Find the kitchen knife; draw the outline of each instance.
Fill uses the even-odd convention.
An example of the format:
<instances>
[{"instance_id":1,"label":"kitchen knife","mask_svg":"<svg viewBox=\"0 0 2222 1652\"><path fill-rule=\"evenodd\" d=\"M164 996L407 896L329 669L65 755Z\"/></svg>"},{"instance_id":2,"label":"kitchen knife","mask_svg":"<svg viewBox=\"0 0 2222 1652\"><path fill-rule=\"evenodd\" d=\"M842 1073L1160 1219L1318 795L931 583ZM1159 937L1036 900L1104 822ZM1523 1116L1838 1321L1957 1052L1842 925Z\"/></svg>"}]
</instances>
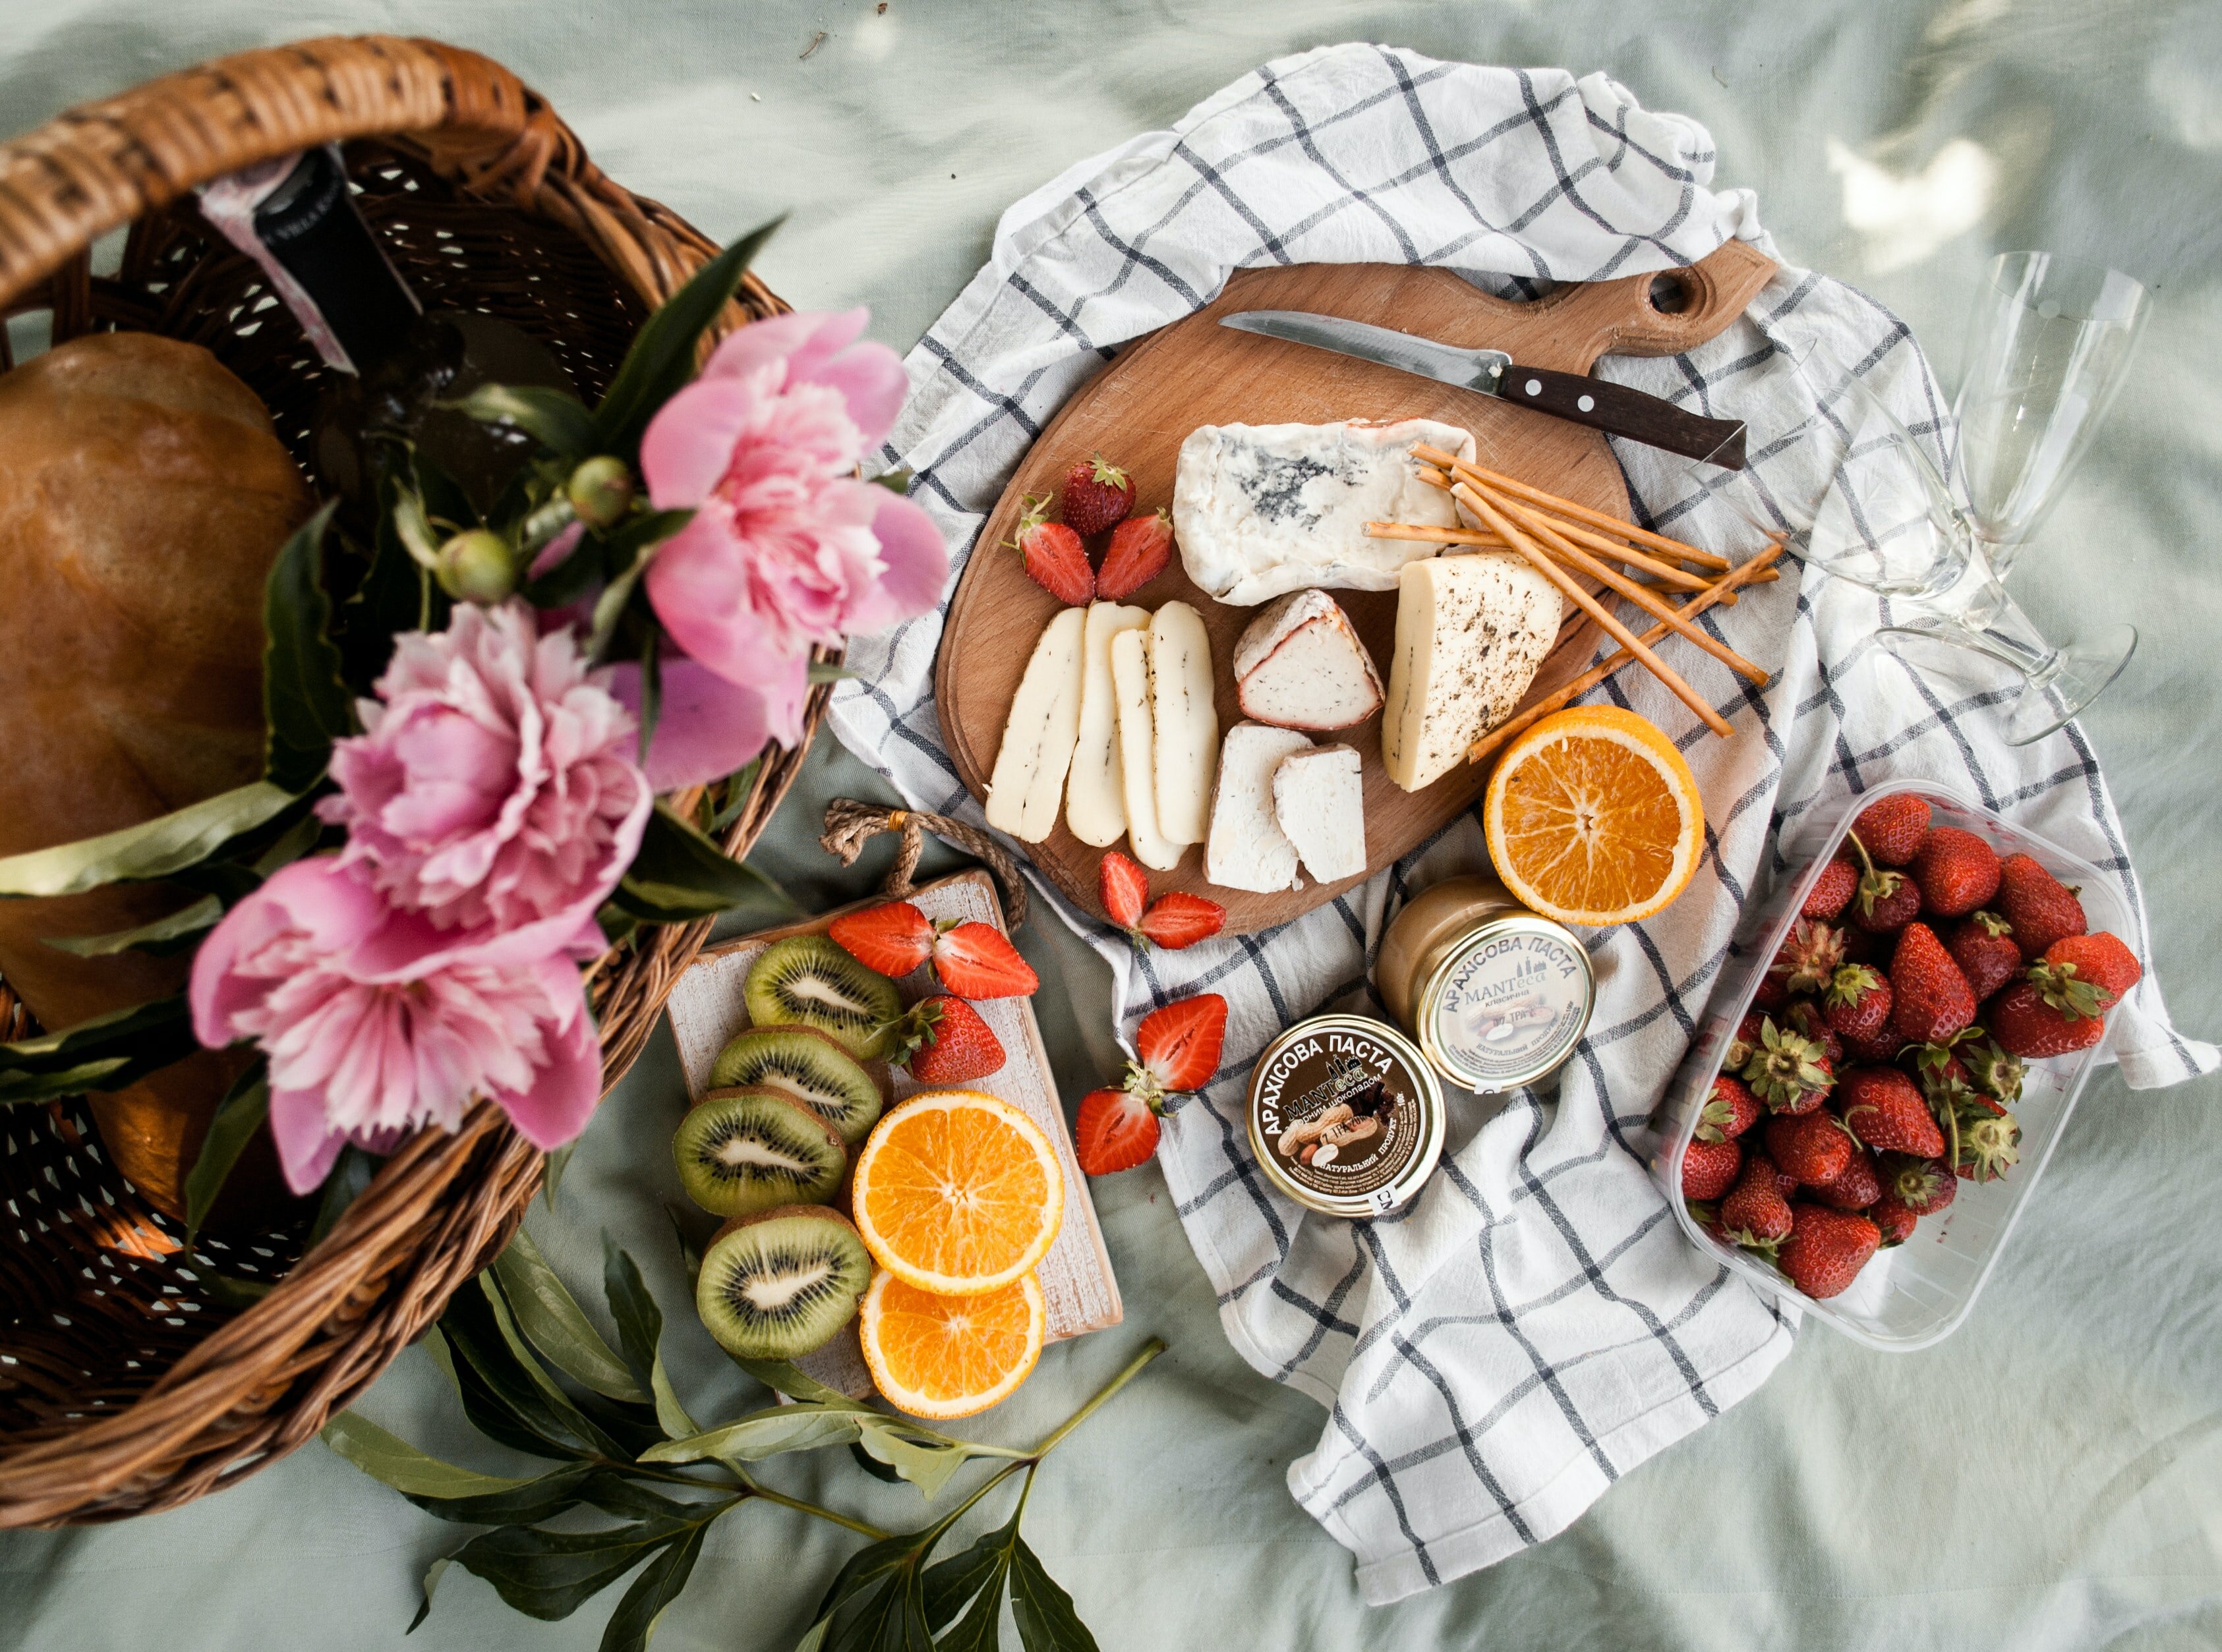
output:
<instances>
[{"instance_id":1,"label":"kitchen knife","mask_svg":"<svg viewBox=\"0 0 2222 1652\"><path fill-rule=\"evenodd\" d=\"M1692 414L1660 398L1591 377L1518 366L1503 351L1454 347L1373 325L1303 311L1254 310L1222 316L1221 326L1361 359L1484 395L1729 469L1742 469L1745 462L1745 428L1742 422L1717 420Z\"/></svg>"}]
</instances>

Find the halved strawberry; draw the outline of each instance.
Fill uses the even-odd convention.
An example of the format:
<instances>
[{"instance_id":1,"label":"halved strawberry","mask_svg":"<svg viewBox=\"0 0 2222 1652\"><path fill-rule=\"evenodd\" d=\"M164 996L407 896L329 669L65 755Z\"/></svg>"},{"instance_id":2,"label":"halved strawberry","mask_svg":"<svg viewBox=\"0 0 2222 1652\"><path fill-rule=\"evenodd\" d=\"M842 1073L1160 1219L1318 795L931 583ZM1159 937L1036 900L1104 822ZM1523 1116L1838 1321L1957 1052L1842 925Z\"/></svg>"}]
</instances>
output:
<instances>
[{"instance_id":1,"label":"halved strawberry","mask_svg":"<svg viewBox=\"0 0 2222 1652\"><path fill-rule=\"evenodd\" d=\"M829 937L870 970L894 978L904 976L926 961L934 948L936 932L934 925L916 905L906 901L895 901L838 917L829 927Z\"/></svg>"},{"instance_id":2,"label":"halved strawberry","mask_svg":"<svg viewBox=\"0 0 2222 1652\"><path fill-rule=\"evenodd\" d=\"M1131 933L1139 929L1148 898L1147 872L1133 859L1117 849L1106 851L1099 864L1099 892L1102 903L1111 922Z\"/></svg>"},{"instance_id":3,"label":"halved strawberry","mask_svg":"<svg viewBox=\"0 0 2222 1652\"><path fill-rule=\"evenodd\" d=\"M1146 1017L1137 1029L1136 1045L1142 1075L1162 1092L1193 1092L1208 1084L1218 1068L1228 1011L1225 998L1215 993L1203 993L1165 1005Z\"/></svg>"},{"instance_id":4,"label":"halved strawberry","mask_svg":"<svg viewBox=\"0 0 2222 1652\"><path fill-rule=\"evenodd\" d=\"M1026 573L1039 585L1069 606L1088 604L1095 594L1095 576L1079 534L1071 526L1047 520L1048 496L1022 496L1022 516L1009 545L1022 553Z\"/></svg>"},{"instance_id":5,"label":"halved strawberry","mask_svg":"<svg viewBox=\"0 0 2222 1652\"><path fill-rule=\"evenodd\" d=\"M945 994L930 998L912 1007L899 1023L891 1062L907 1067L913 1078L924 1085L957 1085L988 1076L1000 1070L1007 1058L999 1039L970 1003Z\"/></svg>"},{"instance_id":6,"label":"halved strawberry","mask_svg":"<svg viewBox=\"0 0 2222 1652\"><path fill-rule=\"evenodd\" d=\"M1080 1104L1075 1127L1075 1153L1081 1169L1089 1176L1114 1173L1141 1164L1153 1154L1160 1136L1159 1102L1126 1088L1102 1088L1089 1092Z\"/></svg>"},{"instance_id":7,"label":"halved strawberry","mask_svg":"<svg viewBox=\"0 0 2222 1652\"><path fill-rule=\"evenodd\" d=\"M1131 516L1116 525L1096 579L1096 596L1105 600L1121 600L1160 575L1170 563L1173 545L1173 533L1169 516L1163 508L1147 516Z\"/></svg>"},{"instance_id":8,"label":"halved strawberry","mask_svg":"<svg viewBox=\"0 0 2222 1652\"><path fill-rule=\"evenodd\" d=\"M944 988L963 998L976 1000L1030 995L1039 988L1039 977L1005 936L990 923L975 921L939 929L931 948L936 975Z\"/></svg>"},{"instance_id":9,"label":"halved strawberry","mask_svg":"<svg viewBox=\"0 0 2222 1652\"><path fill-rule=\"evenodd\" d=\"M1183 948L1219 933L1226 923L1226 909L1211 899L1181 892L1170 892L1153 902L1140 921L1139 934L1158 946L1171 951Z\"/></svg>"}]
</instances>

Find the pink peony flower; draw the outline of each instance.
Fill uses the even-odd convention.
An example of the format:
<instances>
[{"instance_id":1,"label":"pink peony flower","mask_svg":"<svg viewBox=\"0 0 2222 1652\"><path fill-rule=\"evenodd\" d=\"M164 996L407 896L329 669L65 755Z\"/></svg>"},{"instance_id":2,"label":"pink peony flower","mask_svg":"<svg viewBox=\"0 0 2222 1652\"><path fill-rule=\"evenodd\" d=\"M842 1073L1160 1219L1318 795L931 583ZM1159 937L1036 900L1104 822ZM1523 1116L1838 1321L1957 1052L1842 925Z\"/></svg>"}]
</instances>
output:
<instances>
[{"instance_id":1,"label":"pink peony flower","mask_svg":"<svg viewBox=\"0 0 2222 1652\"><path fill-rule=\"evenodd\" d=\"M546 1150L574 1139L583 1129L599 1095L599 1044L575 961L595 955L603 943L590 918L548 946L549 925L537 924L537 942L520 931L461 936L436 928L426 914L391 906L362 871L323 855L285 867L226 916L198 950L189 992L197 1037L212 1048L247 1037L260 1042L268 1058L271 1126L288 1182L298 1193L314 1190L348 1140L388 1151L405 1130L428 1123L455 1129L474 1095L486 1094L503 1107L523 1136Z\"/></svg>"},{"instance_id":2,"label":"pink peony flower","mask_svg":"<svg viewBox=\"0 0 2222 1652\"><path fill-rule=\"evenodd\" d=\"M694 508L693 522L659 548L645 578L650 601L666 629L692 659L731 684L764 697L767 729L780 733L778 709L801 702L812 646L838 647L845 635L878 630L931 609L948 573L947 552L930 517L912 502L847 474L891 428L907 387L899 359L883 346L857 340L869 312L798 314L754 322L721 344L698 379L675 393L648 425L640 459L650 499L659 509Z\"/></svg>"},{"instance_id":3,"label":"pink peony flower","mask_svg":"<svg viewBox=\"0 0 2222 1652\"><path fill-rule=\"evenodd\" d=\"M693 660L667 656L661 664L659 715L643 766L650 785L657 792L713 780L735 772L759 754L769 739L792 748L802 739L802 710L809 689L804 677L763 690L738 685ZM606 667L606 679L610 692L637 717L641 705L641 668L636 661Z\"/></svg>"},{"instance_id":4,"label":"pink peony flower","mask_svg":"<svg viewBox=\"0 0 2222 1652\"><path fill-rule=\"evenodd\" d=\"M340 791L317 805L322 818L349 830L341 864L359 870L398 907L422 912L440 929L544 928L559 945L607 898L637 850L653 793L635 760L637 724L626 708L589 676L574 632L563 629L537 636L533 610L520 602L490 610L459 604L446 632L403 634L373 699L358 703L366 733L335 742L330 773Z\"/></svg>"}]
</instances>

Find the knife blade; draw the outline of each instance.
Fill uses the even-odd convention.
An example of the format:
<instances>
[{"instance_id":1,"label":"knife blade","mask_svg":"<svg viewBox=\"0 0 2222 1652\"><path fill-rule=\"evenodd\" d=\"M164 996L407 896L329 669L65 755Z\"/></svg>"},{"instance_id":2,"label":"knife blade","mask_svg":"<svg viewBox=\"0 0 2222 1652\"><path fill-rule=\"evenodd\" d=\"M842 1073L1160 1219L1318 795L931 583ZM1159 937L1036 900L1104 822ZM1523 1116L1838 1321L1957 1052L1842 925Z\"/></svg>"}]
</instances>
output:
<instances>
[{"instance_id":1,"label":"knife blade","mask_svg":"<svg viewBox=\"0 0 2222 1652\"><path fill-rule=\"evenodd\" d=\"M1359 358L1729 469L1743 468L1746 429L1742 422L1704 418L1646 393L1587 376L1519 366L1504 351L1452 346L1373 325L1311 312L1257 310L1223 316L1223 327Z\"/></svg>"}]
</instances>

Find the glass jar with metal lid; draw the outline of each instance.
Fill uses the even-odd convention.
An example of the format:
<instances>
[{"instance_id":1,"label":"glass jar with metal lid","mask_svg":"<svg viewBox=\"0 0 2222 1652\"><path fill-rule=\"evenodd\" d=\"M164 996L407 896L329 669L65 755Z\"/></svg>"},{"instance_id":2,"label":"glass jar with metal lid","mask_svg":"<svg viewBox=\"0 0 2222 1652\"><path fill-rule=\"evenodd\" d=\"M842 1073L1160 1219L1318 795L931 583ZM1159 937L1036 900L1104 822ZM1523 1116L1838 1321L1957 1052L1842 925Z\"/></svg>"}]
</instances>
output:
<instances>
[{"instance_id":1,"label":"glass jar with metal lid","mask_svg":"<svg viewBox=\"0 0 2222 1652\"><path fill-rule=\"evenodd\" d=\"M1470 874L1439 882L1407 903L1385 933L1374 966L1375 987L1391 1014L1413 1036L1435 1070L1450 1082L1478 1093L1503 1092L1539 1080L1562 1065L1586 1029L1594 996L1589 955L1571 930L1522 906L1494 877Z\"/></svg>"},{"instance_id":2,"label":"glass jar with metal lid","mask_svg":"<svg viewBox=\"0 0 2222 1652\"><path fill-rule=\"evenodd\" d=\"M1268 1045L1253 1068L1248 1102L1248 1130L1254 1155L1270 1181L1286 1196L1316 1211L1346 1217L1368 1217L1394 1210L1415 1195L1438 1163L1446 1134L1441 1087L1422 1052L1392 1027L1370 1017L1327 1013L1296 1023Z\"/></svg>"}]
</instances>

